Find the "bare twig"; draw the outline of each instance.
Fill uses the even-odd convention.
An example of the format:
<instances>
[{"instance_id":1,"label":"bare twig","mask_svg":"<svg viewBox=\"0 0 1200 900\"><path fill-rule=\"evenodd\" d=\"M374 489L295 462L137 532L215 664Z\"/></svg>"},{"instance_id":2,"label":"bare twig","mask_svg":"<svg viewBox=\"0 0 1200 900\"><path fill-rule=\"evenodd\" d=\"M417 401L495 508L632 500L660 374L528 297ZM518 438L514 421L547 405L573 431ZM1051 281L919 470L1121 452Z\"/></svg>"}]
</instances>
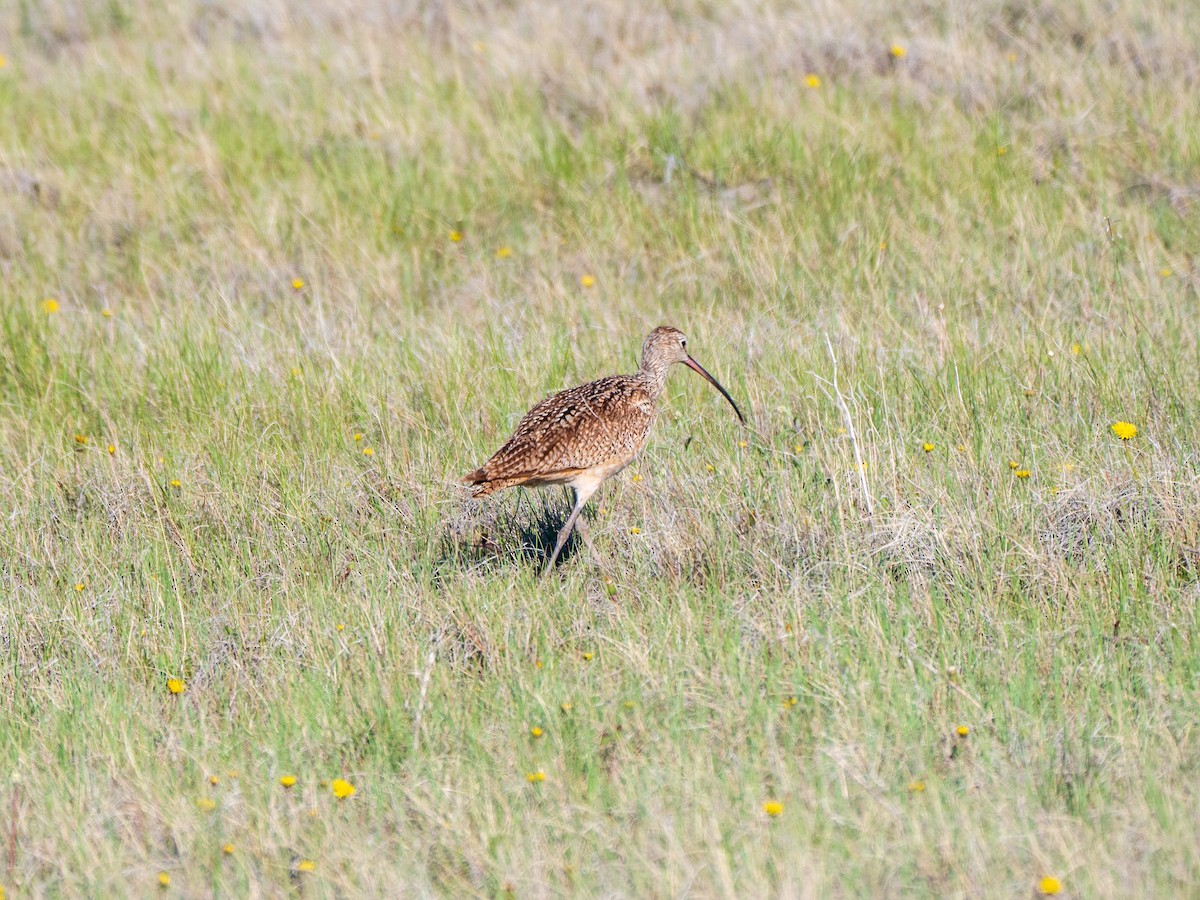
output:
<instances>
[{"instance_id":1,"label":"bare twig","mask_svg":"<svg viewBox=\"0 0 1200 900\"><path fill-rule=\"evenodd\" d=\"M868 516L873 518L873 504L863 465L863 460L853 420L848 407L841 393L838 382L837 359L827 332L824 336L832 366L832 396L841 411L846 429L853 449L857 473Z\"/></svg>"},{"instance_id":2,"label":"bare twig","mask_svg":"<svg viewBox=\"0 0 1200 900\"><path fill-rule=\"evenodd\" d=\"M413 736L413 753L416 754L419 748L421 724L429 685L436 658L438 641L435 641L434 646L430 649L423 672L421 674L421 683L418 704L414 717Z\"/></svg>"}]
</instances>

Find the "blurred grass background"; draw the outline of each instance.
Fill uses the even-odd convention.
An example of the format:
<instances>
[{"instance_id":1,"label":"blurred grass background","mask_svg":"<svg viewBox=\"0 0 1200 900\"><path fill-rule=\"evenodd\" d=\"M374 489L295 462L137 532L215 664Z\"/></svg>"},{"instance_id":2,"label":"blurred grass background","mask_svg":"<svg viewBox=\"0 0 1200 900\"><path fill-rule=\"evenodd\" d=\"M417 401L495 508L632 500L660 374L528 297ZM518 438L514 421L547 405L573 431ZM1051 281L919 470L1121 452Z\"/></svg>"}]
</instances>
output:
<instances>
[{"instance_id":1,"label":"blurred grass background","mask_svg":"<svg viewBox=\"0 0 1200 900\"><path fill-rule=\"evenodd\" d=\"M1186 895L1200 890L1197 444L1200 22L1187 2L778 3L479 3L21 0L0 10L0 690L0 882L10 895L146 895L259 895L1027 895L1052 875L1070 896ZM455 480L493 452L528 406L550 391L634 366L644 333L666 322L687 332L692 353L731 390L753 425L742 432L721 398L688 373L676 375L648 452L588 507L603 571L583 551L537 582L538 554L569 509L556 491L467 499ZM1110 431L1117 420L1138 426L1129 442ZM332 778L357 787L338 801Z\"/></svg>"}]
</instances>

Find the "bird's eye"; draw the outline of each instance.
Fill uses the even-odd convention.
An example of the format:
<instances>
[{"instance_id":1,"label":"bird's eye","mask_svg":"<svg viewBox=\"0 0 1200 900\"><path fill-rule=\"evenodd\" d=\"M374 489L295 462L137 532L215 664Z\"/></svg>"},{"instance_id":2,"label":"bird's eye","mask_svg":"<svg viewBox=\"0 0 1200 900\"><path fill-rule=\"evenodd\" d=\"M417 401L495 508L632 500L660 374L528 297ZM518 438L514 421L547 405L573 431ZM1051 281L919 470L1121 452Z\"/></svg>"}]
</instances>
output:
<instances>
[{"instance_id":1,"label":"bird's eye","mask_svg":"<svg viewBox=\"0 0 1200 900\"><path fill-rule=\"evenodd\" d=\"M682 338L680 339L681 347L686 348L686 342L687 344L686 338Z\"/></svg>"}]
</instances>

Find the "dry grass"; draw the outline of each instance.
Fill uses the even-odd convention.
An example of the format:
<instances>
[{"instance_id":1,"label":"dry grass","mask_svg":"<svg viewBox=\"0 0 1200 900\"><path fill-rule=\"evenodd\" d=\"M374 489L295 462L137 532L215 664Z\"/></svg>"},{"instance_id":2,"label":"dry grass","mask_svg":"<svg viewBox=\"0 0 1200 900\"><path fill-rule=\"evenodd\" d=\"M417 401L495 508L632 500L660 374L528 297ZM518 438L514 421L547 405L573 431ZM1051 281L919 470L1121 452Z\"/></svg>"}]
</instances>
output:
<instances>
[{"instance_id":1,"label":"dry grass","mask_svg":"<svg viewBox=\"0 0 1200 900\"><path fill-rule=\"evenodd\" d=\"M515 4L51 1L0 15L0 602L1 694L0 882L10 895L146 895L165 872L177 894L1027 895L1049 873L1073 896L1188 895L1200 885L1196 612L1200 535L1196 414L1200 26L1188 3L815 4ZM672 322L752 418L746 433L700 380L678 374L647 456L599 495L589 511L604 570L577 551L545 582L534 575L567 506L552 491L468 500L456 484L543 393L632 365L643 334ZM358 790L339 802L327 784L341 776ZM1128 443L1109 431L1118 419L1140 428Z\"/></svg>"}]
</instances>

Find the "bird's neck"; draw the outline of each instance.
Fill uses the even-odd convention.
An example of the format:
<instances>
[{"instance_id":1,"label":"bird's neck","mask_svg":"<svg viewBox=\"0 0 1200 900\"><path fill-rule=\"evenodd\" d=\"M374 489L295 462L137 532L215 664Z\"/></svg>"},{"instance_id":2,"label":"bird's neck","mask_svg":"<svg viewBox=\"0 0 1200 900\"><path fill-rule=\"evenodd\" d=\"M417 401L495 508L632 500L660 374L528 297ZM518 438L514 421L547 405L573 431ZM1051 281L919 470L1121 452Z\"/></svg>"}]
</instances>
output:
<instances>
[{"instance_id":1,"label":"bird's neck","mask_svg":"<svg viewBox=\"0 0 1200 900\"><path fill-rule=\"evenodd\" d=\"M670 364L654 359L643 357L637 376L643 383L653 399L657 399L665 389Z\"/></svg>"}]
</instances>

